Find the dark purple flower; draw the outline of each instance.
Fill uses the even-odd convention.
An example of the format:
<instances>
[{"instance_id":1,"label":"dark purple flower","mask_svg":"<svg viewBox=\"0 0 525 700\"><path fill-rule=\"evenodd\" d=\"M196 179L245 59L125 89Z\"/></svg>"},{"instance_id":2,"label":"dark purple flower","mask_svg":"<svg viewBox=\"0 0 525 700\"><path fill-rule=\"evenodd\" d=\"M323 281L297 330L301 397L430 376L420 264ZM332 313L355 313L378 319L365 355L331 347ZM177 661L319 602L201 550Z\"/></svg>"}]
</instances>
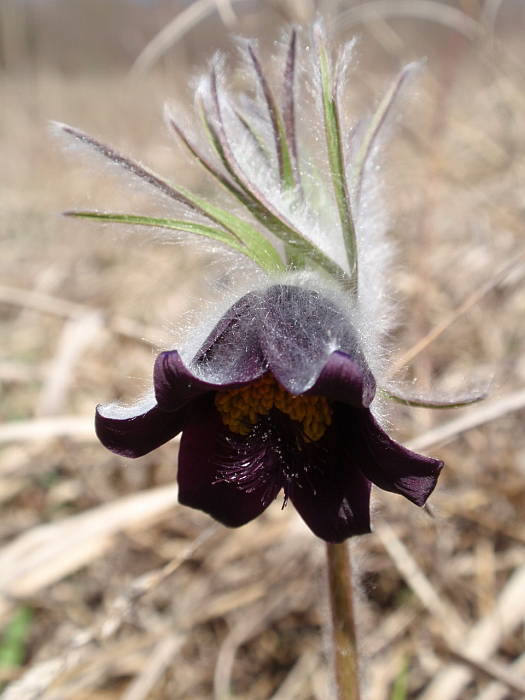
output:
<instances>
[{"instance_id":1,"label":"dark purple flower","mask_svg":"<svg viewBox=\"0 0 525 700\"><path fill-rule=\"evenodd\" d=\"M328 542L340 542L350 536L370 531L369 499L371 483L423 505L435 486L443 462L413 453L389 438L377 423L369 408L375 394L375 382L350 321L337 303L315 291L294 285L277 285L242 296L220 320L192 362L185 365L176 349L159 354L154 367L155 399L131 415L99 406L96 417L97 434L103 444L115 453L138 458L182 432L178 475L180 503L205 511L227 526L238 527L258 516L283 488L285 501L290 499L313 532Z\"/></svg>"}]
</instances>

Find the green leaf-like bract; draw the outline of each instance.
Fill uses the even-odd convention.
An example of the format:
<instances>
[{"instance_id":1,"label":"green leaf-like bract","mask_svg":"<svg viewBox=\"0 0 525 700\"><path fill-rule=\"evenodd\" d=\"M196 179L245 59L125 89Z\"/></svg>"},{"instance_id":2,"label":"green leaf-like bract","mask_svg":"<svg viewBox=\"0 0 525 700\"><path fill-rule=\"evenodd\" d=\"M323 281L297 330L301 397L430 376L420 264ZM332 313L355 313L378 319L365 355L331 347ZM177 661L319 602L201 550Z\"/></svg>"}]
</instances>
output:
<instances>
[{"instance_id":1,"label":"green leaf-like bract","mask_svg":"<svg viewBox=\"0 0 525 700\"><path fill-rule=\"evenodd\" d=\"M321 87L326 144L329 165L334 192L339 214L351 277L353 291L357 293L358 277L358 256L356 234L352 215L349 190L347 182L337 98L330 67L330 62L325 44L319 32L316 37L317 42Z\"/></svg>"},{"instance_id":2,"label":"green leaf-like bract","mask_svg":"<svg viewBox=\"0 0 525 700\"><path fill-rule=\"evenodd\" d=\"M118 213L87 211L69 211L63 213L67 216L78 218L94 219L112 223L143 226L156 228L169 229L202 236L227 246L251 259L264 270L271 272L284 270L284 265L277 253L272 247L265 246L262 250L257 248L257 241L251 241L250 247L227 232L198 223L185 220L179 220ZM220 217L230 216L225 212L221 210Z\"/></svg>"}]
</instances>

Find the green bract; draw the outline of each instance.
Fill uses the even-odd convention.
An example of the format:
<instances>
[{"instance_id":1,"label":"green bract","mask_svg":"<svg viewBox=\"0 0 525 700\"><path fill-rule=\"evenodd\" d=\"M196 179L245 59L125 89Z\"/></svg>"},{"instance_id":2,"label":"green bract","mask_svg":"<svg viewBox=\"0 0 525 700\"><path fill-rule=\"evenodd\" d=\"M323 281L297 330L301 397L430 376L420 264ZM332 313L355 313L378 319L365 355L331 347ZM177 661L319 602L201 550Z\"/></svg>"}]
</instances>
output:
<instances>
[{"instance_id":1,"label":"green bract","mask_svg":"<svg viewBox=\"0 0 525 700\"><path fill-rule=\"evenodd\" d=\"M225 89L223 74L216 59L208 76L197 91L196 106L209 147L201 148L185 131L171 113L166 114L168 125L184 145L189 153L241 207L241 214L234 213L179 185L175 185L85 133L69 126L59 125L65 134L180 204L189 217L164 218L144 216L139 214L91 211L68 211L65 215L127 225L166 229L204 237L245 256L267 273L314 268L333 278L352 296L358 297L358 269L359 247L354 210L358 209L365 167L380 129L402 83L413 67L405 68L380 104L361 140L354 164L348 162L348 137L342 126L340 102L346 57L342 54L333 63L321 27L315 26L313 36L313 90L317 92L320 109L320 129L324 131L325 155L328 177L309 158L309 144L298 143L297 125L298 85L298 35L294 29L290 33L281 71L280 102L276 97L252 42L245 42L242 47L255 98L247 97L242 105ZM331 237L339 237L347 259L322 244L317 233L322 227L323 215L315 207L330 206L331 199L339 213ZM309 194L316 189L327 191L322 206ZM309 178L317 177L318 183L305 182L305 167ZM310 220L315 220L316 230L309 230Z\"/></svg>"}]
</instances>

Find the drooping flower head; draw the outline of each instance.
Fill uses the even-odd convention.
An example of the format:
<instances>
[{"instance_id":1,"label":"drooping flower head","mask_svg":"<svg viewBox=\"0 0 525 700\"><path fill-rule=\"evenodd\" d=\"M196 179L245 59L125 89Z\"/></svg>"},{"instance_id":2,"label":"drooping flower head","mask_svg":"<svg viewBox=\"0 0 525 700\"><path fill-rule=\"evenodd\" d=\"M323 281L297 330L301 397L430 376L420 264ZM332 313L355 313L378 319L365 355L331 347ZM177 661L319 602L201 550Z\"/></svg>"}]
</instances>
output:
<instances>
[{"instance_id":1,"label":"drooping flower head","mask_svg":"<svg viewBox=\"0 0 525 700\"><path fill-rule=\"evenodd\" d=\"M260 514L282 489L316 535L332 543L370 530L369 499L371 481L386 490L402 494L421 506L434 488L442 462L412 453L389 438L375 420L370 409L376 390L375 380L360 349L358 336L342 309L316 291L295 285L278 284L243 296L220 320L189 366L185 365L176 349L159 354L154 368L154 398L149 406L128 416L112 407L99 407L96 421L98 437L108 449L131 458L143 455L182 431L178 475L181 503L206 511L228 526L240 526Z\"/></svg>"},{"instance_id":2,"label":"drooping flower head","mask_svg":"<svg viewBox=\"0 0 525 700\"><path fill-rule=\"evenodd\" d=\"M434 488L443 463L411 452L388 437L374 416L377 381L384 357L380 338L389 307L385 306L383 217L371 182L379 132L401 87L413 67L404 68L372 117L359 123L348 141L340 109L349 48L332 64L321 29L316 26L303 79L317 100L299 100L297 33L291 32L284 61L281 102L276 99L252 42L243 43L243 57L252 80L251 95L238 98L225 89L225 76L216 61L197 91L196 102L210 146L202 149L170 113L167 122L199 164L230 194L237 207L226 209L167 181L74 128L61 127L67 134L171 199L186 212L187 218L165 219L126 214L77 212L72 215L188 233L227 247L251 261L262 273L249 291L240 292L228 309L217 316L200 346L164 351L156 358L152 394L131 408L111 404L97 408L96 429L102 444L120 455L137 458L181 433L178 475L181 503L201 509L228 526L239 526L257 517L283 490L285 503L291 501L314 533L326 541L337 542L370 530L369 501L371 483L423 505ZM298 136L318 127L324 143L322 154L309 157Z\"/></svg>"}]
</instances>

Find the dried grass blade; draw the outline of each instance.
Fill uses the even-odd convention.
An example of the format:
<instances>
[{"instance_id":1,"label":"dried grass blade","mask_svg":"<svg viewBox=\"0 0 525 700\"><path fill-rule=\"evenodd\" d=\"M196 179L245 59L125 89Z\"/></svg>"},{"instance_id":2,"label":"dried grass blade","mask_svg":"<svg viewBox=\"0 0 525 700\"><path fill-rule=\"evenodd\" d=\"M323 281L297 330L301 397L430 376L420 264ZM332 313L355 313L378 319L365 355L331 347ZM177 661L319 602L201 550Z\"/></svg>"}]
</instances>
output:
<instances>
[{"instance_id":1,"label":"dried grass blade","mask_svg":"<svg viewBox=\"0 0 525 700\"><path fill-rule=\"evenodd\" d=\"M400 369L413 360L432 343L438 338L456 321L495 288L513 271L523 264L523 255L518 255L511 263L507 263L498 270L495 275L484 284L478 287L464 299L464 301L445 318L433 328L395 361L391 370L390 374L393 375Z\"/></svg>"},{"instance_id":2,"label":"dried grass blade","mask_svg":"<svg viewBox=\"0 0 525 700\"><path fill-rule=\"evenodd\" d=\"M525 589L525 565L514 572L501 591L495 606L491 612L471 627L460 647L463 652L479 661L489 659L496 651L502 641L522 624L525 619L525 597L522 593ZM464 690L470 681L473 673L472 669L463 665L452 664L436 674L427 688L420 696L420 700L440 700L445 697L449 700L456 700L462 696Z\"/></svg>"},{"instance_id":3,"label":"dried grass blade","mask_svg":"<svg viewBox=\"0 0 525 700\"><path fill-rule=\"evenodd\" d=\"M104 328L104 321L102 313L95 311L89 311L82 315L66 320L57 342L55 354L46 374L46 378L40 391L35 410L37 416L49 416L61 413L66 405L66 399L71 389L76 370L83 358L84 354L99 338Z\"/></svg>"},{"instance_id":4,"label":"dried grass blade","mask_svg":"<svg viewBox=\"0 0 525 700\"><path fill-rule=\"evenodd\" d=\"M447 620L448 634L456 638L465 631L465 626L456 609L447 603L445 598L438 593L416 561L390 525L386 522L376 523L374 530L379 539L407 583L417 596L424 606L438 621Z\"/></svg>"},{"instance_id":5,"label":"dried grass blade","mask_svg":"<svg viewBox=\"0 0 525 700\"><path fill-rule=\"evenodd\" d=\"M483 659L477 658L465 651L460 647L449 644L448 652L451 656L469 667L479 675L486 676L503 684L507 687L507 690L511 690L525 697L525 680L513 671L511 667L485 658Z\"/></svg>"},{"instance_id":6,"label":"dried grass blade","mask_svg":"<svg viewBox=\"0 0 525 700\"><path fill-rule=\"evenodd\" d=\"M233 23L236 18L230 3L226 3L222 0L195 0L180 12L157 33L147 44L136 59L130 71L131 74L144 72L149 69L171 48L182 38L210 14L217 10L226 24ZM234 0L239 3L242 0Z\"/></svg>"},{"instance_id":7,"label":"dried grass blade","mask_svg":"<svg viewBox=\"0 0 525 700\"><path fill-rule=\"evenodd\" d=\"M29 308L42 313L60 317L72 319L97 310L86 305L79 304L53 296L32 290L0 285L0 303L4 303ZM137 322L122 316L112 316L106 319L107 326L114 332L125 337L151 346L158 343L160 332L155 329L143 326Z\"/></svg>"},{"instance_id":8,"label":"dried grass blade","mask_svg":"<svg viewBox=\"0 0 525 700\"><path fill-rule=\"evenodd\" d=\"M3 423L0 427L0 445L12 442L23 442L45 440L61 437L65 437L88 442L97 440L94 429L92 416L88 418L73 416L55 416L57 417L23 420L14 420Z\"/></svg>"},{"instance_id":9,"label":"dried grass blade","mask_svg":"<svg viewBox=\"0 0 525 700\"><path fill-rule=\"evenodd\" d=\"M124 497L54 523L38 526L24 533L0 550L0 618L11 608L12 600L33 595L42 588L65 577L106 552L112 545L114 536L126 529L136 530L155 520L177 505L178 499L178 489L176 485L170 485Z\"/></svg>"},{"instance_id":10,"label":"dried grass blade","mask_svg":"<svg viewBox=\"0 0 525 700\"><path fill-rule=\"evenodd\" d=\"M438 0L395 0L368 0L368 2L362 2L344 11L337 16L337 27L340 31L343 27L348 29L358 24L377 21L378 18L405 17L412 19L421 19L439 24L463 34L467 39L474 40L479 39L485 36L486 31L483 25L462 10L451 5L446 5Z\"/></svg>"},{"instance_id":11,"label":"dried grass blade","mask_svg":"<svg viewBox=\"0 0 525 700\"><path fill-rule=\"evenodd\" d=\"M508 687L498 682L495 682L486 687L474 700L505 700L508 696ZM524 675L525 673L525 653L524 653L508 666L513 673Z\"/></svg>"},{"instance_id":12,"label":"dried grass blade","mask_svg":"<svg viewBox=\"0 0 525 700\"><path fill-rule=\"evenodd\" d=\"M153 650L145 666L128 687L121 697L121 700L146 700L170 665L184 643L184 636L175 634L160 640Z\"/></svg>"},{"instance_id":13,"label":"dried grass blade","mask_svg":"<svg viewBox=\"0 0 525 700\"><path fill-rule=\"evenodd\" d=\"M472 409L456 419L443 424L423 434L411 441L408 446L413 450L420 451L439 444L445 444L462 433L499 418L511 412L525 409L525 388L521 390L508 394L500 399L484 403L480 406Z\"/></svg>"}]
</instances>

